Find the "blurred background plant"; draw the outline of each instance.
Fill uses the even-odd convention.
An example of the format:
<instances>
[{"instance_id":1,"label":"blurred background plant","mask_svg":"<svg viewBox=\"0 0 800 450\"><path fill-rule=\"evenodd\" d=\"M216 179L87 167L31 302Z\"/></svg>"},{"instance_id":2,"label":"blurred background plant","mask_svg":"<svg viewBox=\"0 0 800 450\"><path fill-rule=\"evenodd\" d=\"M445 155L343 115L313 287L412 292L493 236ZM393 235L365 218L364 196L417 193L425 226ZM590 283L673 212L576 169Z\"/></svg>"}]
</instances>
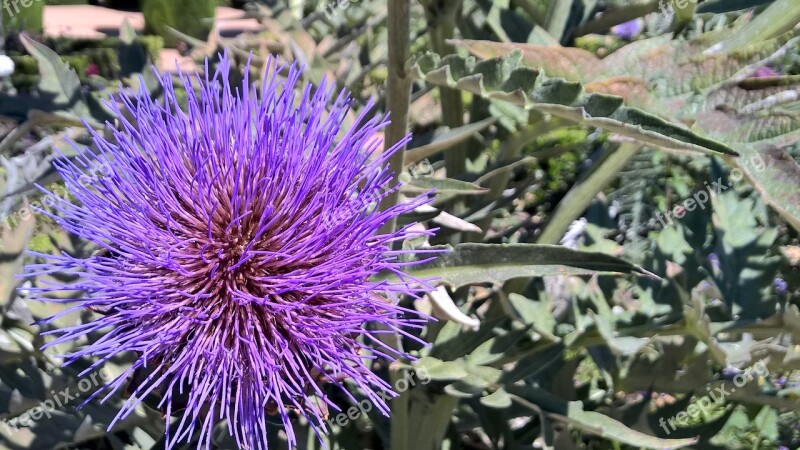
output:
<instances>
[{"instance_id":1,"label":"blurred background plant","mask_svg":"<svg viewBox=\"0 0 800 450\"><path fill-rule=\"evenodd\" d=\"M626 1L610 0L389 0L236 2L145 0L138 2L105 2L105 8L142 9L147 36L125 24L115 36L97 40L43 36L39 6L3 20L4 50L16 66L0 93L0 216L8 226L1 236L0 419L14 420L78 380L76 369L60 369L55 350L39 351L47 326L31 324L58 311L58 307L25 301L27 289L47 280L17 280L25 249L86 255L95 250L38 215L25 221L28 204L43 204L34 184L58 185L52 161L76 155L65 139L92 146L79 121L96 128L113 127L113 119L99 100L113 98L121 86L144 86L159 97L149 68L166 44L199 61L226 49L240 68L250 55L257 64L269 53L306 65L307 83L330 79L352 92L355 101L350 123L370 99L392 114L393 124L385 133L389 145L410 131L414 139L393 165L404 186L391 201L436 188L434 203L399 221L440 229L429 242L405 242L405 247L450 246L451 252L415 270L419 276L439 277L443 287L411 306L437 316L419 335L430 347L398 341L421 359L374 367L391 382L423 368L433 381L406 390L392 404L391 419L371 413L332 427L321 443L298 417L302 448L440 449L800 448L800 346L800 165L800 57L800 5L791 0ZM161 412L144 407L106 432L120 399L102 405L93 403L78 411L73 403L19 430L0 426L0 447L11 449L163 449ZM769 370L727 395L708 412L676 423L676 429L659 426L714 389L732 385L735 375L761 361ZM233 36L218 32L211 10L222 3L259 22L260 30ZM273 425L273 448L285 448L285 435ZM92 312L63 316L63 324L89 320ZM220 424L218 449L234 448ZM116 360L107 365L114 374L131 361ZM335 399L344 412L353 405L345 397ZM33 4L79 4L83 1L46 1Z\"/></svg>"}]
</instances>

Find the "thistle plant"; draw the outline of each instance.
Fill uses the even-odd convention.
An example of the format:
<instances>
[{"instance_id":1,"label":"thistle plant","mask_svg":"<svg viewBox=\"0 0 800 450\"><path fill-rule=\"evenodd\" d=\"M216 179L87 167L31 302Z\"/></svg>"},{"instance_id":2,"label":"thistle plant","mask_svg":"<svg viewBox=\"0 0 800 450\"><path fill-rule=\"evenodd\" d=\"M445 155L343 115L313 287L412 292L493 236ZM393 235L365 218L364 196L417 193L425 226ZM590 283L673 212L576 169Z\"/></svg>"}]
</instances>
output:
<instances>
[{"instance_id":1,"label":"thistle plant","mask_svg":"<svg viewBox=\"0 0 800 450\"><path fill-rule=\"evenodd\" d=\"M91 129L95 149L77 148L78 158L59 160L57 167L75 201L54 197L53 212L43 211L69 231L104 249L88 258L37 254L47 262L27 267L30 275L67 271L79 275L79 282L45 285L35 293L41 301L53 301L49 294L59 291L75 291L78 303L47 322L75 310L95 310L96 318L88 323L50 331L58 336L47 345L92 337L86 346L65 356L67 364L90 355L98 360L88 371L127 351L139 356L134 363L97 394L107 397L123 389L136 372L141 373L114 422L126 417L147 395L158 394L168 427L173 416L179 416L167 437L167 449L199 433L198 448L209 448L215 423L224 421L240 448L267 449L267 422L271 415L284 425L291 446L296 440L290 417L304 415L318 434L326 432L324 406L338 409L328 393L337 388L352 399L342 380L350 380L384 415L389 413L384 399L391 386L371 370L374 359L394 360L406 355L378 339L381 332L409 336L407 327L420 327L425 318L396 304L399 295L414 297L424 283L400 272L405 250L393 250L393 243L427 234L407 226L387 234L377 233L385 223L429 201L425 195L378 211L380 200L395 190L386 161L405 141L382 152L379 132L389 121L384 117L369 117L371 107L363 108L353 127L342 129L351 101L344 91L335 96L331 84L298 88L302 72L297 66L282 67L274 59L267 63L268 75L257 88L246 77L240 86L230 85L231 66L224 54L213 75L180 75L188 99L182 108L170 75L160 76L164 100L153 100L144 89L124 95L109 106L121 120L111 139ZM374 281L377 273L398 273L400 281Z\"/></svg>"}]
</instances>

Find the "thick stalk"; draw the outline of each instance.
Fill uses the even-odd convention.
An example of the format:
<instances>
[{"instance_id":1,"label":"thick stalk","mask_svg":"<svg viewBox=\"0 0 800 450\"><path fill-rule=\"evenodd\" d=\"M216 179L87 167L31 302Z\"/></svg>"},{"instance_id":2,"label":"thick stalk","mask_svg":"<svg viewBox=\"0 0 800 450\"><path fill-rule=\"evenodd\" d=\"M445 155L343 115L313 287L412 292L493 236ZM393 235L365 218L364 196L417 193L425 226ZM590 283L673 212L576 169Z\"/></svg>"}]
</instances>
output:
<instances>
[{"instance_id":1,"label":"thick stalk","mask_svg":"<svg viewBox=\"0 0 800 450\"><path fill-rule=\"evenodd\" d=\"M406 63L410 56L410 0L389 0L388 5L388 51L387 108L391 115L391 122L385 131L385 148L389 148L404 138L407 132L410 97L411 79L406 70ZM399 177L404 169L404 148L397 151L388 162L393 175L393 186L399 182ZM381 204L382 211L396 204L399 198L399 192L395 191L384 198ZM396 220L393 219L381 229L381 233L392 233L396 228Z\"/></svg>"},{"instance_id":2,"label":"thick stalk","mask_svg":"<svg viewBox=\"0 0 800 450\"><path fill-rule=\"evenodd\" d=\"M410 0L388 0L388 51L387 108L391 115L391 122L385 132L385 148L389 148L404 138L407 133L410 98L411 79L406 70L406 63L410 56ZM408 425L409 392L400 392L398 397L391 401L392 418L390 433L390 449L395 450L405 449L409 433ZM398 184L400 175L404 169L404 158L405 148L398 150L388 162L393 175L393 185ZM399 200L400 191L396 191L384 198L380 206L383 210L394 206ZM392 219L381 229L381 233L393 233L396 228L396 219ZM386 334L385 338L394 341L392 347L399 348L399 336ZM391 385L395 385L399 375L397 371L391 371Z\"/></svg>"},{"instance_id":3,"label":"thick stalk","mask_svg":"<svg viewBox=\"0 0 800 450\"><path fill-rule=\"evenodd\" d=\"M460 0L450 0L439 2L426 2L426 13L429 25L429 32L433 51L442 56L455 52L454 48L445 41L454 37L456 16L460 6ZM443 124L453 129L464 125L464 107L460 90L443 87L439 87ZM456 177L466 172L466 147L465 142L457 145L445 154L445 165L448 177Z\"/></svg>"}]
</instances>

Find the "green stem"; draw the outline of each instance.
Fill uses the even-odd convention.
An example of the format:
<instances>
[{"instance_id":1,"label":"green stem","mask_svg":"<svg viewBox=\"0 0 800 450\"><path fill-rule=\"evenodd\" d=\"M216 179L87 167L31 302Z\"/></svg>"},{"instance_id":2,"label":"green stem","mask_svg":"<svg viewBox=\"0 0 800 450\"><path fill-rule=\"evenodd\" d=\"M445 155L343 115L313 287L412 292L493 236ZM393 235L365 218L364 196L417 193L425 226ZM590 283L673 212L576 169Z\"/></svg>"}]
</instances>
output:
<instances>
[{"instance_id":1,"label":"green stem","mask_svg":"<svg viewBox=\"0 0 800 450\"><path fill-rule=\"evenodd\" d=\"M641 17L659 10L660 5L662 5L661 1L650 1L652 2L632 5L627 5L623 7L611 9L603 13L598 17L588 22L576 31L575 36L582 36L587 34L603 32L615 26L634 19ZM669 5L668 1L663 3L663 5Z\"/></svg>"},{"instance_id":2,"label":"green stem","mask_svg":"<svg viewBox=\"0 0 800 450\"><path fill-rule=\"evenodd\" d=\"M459 399L446 394L439 394L430 399L416 401L413 406L409 415L410 425L408 429L410 433L410 439L406 442L410 445L403 449L428 450L436 450L441 448L446 433L452 419L454 410L458 404Z\"/></svg>"},{"instance_id":3,"label":"green stem","mask_svg":"<svg viewBox=\"0 0 800 450\"><path fill-rule=\"evenodd\" d=\"M410 0L389 0L387 29L388 33L388 51L387 108L391 115L391 122L385 132L385 148L389 148L404 138L407 134L411 89L411 78L406 70L406 63L410 56ZM396 450L407 449L409 392L402 392L391 403L392 417L390 433L390 448ZM393 175L392 185L396 185L404 168L404 158L405 148L397 151L389 160L389 167ZM400 192L396 191L385 197L379 207L384 210L398 203ZM380 233L393 233L396 228L396 217L382 227ZM398 371L390 370L390 381L394 387L399 375ZM397 335L387 335L387 338L397 340Z\"/></svg>"},{"instance_id":4,"label":"green stem","mask_svg":"<svg viewBox=\"0 0 800 450\"><path fill-rule=\"evenodd\" d=\"M409 434L409 408L410 392L406 391L397 393L400 394L391 401L390 443L390 450L402 450L408 448ZM396 386L398 381L403 378L404 370L390 370L390 381L392 386Z\"/></svg>"},{"instance_id":5,"label":"green stem","mask_svg":"<svg viewBox=\"0 0 800 450\"><path fill-rule=\"evenodd\" d=\"M595 164L590 173L574 186L570 190L557 206L537 240L538 244L558 244L571 223L585 211L597 194L601 192L640 149L641 144L633 142L624 142L616 149L607 150L605 157Z\"/></svg>"},{"instance_id":6,"label":"green stem","mask_svg":"<svg viewBox=\"0 0 800 450\"><path fill-rule=\"evenodd\" d=\"M389 0L388 4L389 18L387 26L388 30L388 68L387 91L387 108L391 115L391 122L385 131L385 148L389 148L404 138L407 132L410 98L411 78L406 71L406 63L410 56L410 0ZM389 161L389 167L393 175L392 185L396 185L404 168L404 148L397 151ZM384 198L380 205L381 211L396 205L400 195L399 191L395 191ZM392 219L379 232L384 233L392 233L396 228L396 219Z\"/></svg>"},{"instance_id":7,"label":"green stem","mask_svg":"<svg viewBox=\"0 0 800 450\"><path fill-rule=\"evenodd\" d=\"M549 34L560 42L564 39L564 34L569 16L573 5L573 1L557 0L559 1L552 1L549 3L545 21L546 21L545 27Z\"/></svg>"},{"instance_id":8,"label":"green stem","mask_svg":"<svg viewBox=\"0 0 800 450\"><path fill-rule=\"evenodd\" d=\"M461 0L452 0L441 2L426 2L426 13L429 24L429 32L433 51L443 56L454 52L454 48L445 41L454 37L456 15L461 5ZM464 125L464 107L460 90L444 87L439 87L443 124L453 129ZM455 177L466 172L466 145L458 144L445 154L445 165L448 177Z\"/></svg>"}]
</instances>

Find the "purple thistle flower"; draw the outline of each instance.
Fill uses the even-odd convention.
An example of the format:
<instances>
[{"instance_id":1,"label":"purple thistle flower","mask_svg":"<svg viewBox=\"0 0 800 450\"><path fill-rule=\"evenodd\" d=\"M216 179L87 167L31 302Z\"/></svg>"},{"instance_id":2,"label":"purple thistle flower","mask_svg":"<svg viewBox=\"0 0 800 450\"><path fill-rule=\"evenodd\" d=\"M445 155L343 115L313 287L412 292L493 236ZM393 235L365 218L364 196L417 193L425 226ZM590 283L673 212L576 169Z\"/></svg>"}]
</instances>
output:
<instances>
[{"instance_id":1,"label":"purple thistle flower","mask_svg":"<svg viewBox=\"0 0 800 450\"><path fill-rule=\"evenodd\" d=\"M323 82L316 90L307 84L297 97L294 92L302 73L297 67L279 67L273 59L259 91L246 78L240 87L229 85L230 65L225 54L214 75L202 77L180 74L189 106L181 109L170 75L160 76L165 100L152 100L144 88L110 105L121 123L112 140L89 128L98 151L78 148L79 157L55 163L76 203L53 196L55 212L49 215L67 230L106 249L88 258L31 253L48 261L27 267L28 275L67 271L80 276L78 282L40 286L35 293L41 301L56 301L47 294L66 290L78 293L77 305L45 322L76 310L89 309L101 314L91 322L53 331L57 336L48 346L103 333L102 337L65 356L65 365L88 355L99 358L84 374L125 351L139 355L133 365L101 390L106 399L129 383L130 395L114 420L125 418L148 394L159 394L168 425L172 415L180 416L172 434L167 434L167 449L190 440L199 429L198 448L209 448L215 422L223 420L241 448L266 449L267 417L274 416L282 421L291 446L296 442L289 415L303 414L317 433L326 433L324 404L338 410L320 385L328 382L353 400L340 381L350 379L382 413L389 414L384 396L394 396L391 386L369 369L375 359L409 357L382 344L377 335L392 332L411 337L405 327L421 327L427 318L394 303L399 294L413 297L428 284L404 274L399 281L374 281L377 273L401 274L404 251L390 250L391 243L428 234L405 227L391 234L378 234L379 228L393 218L428 202L426 195L379 212L376 204L395 188L386 161L404 142L380 154L379 130L388 123L385 117L368 118L371 105L364 109L349 130L342 127L351 102L345 91L333 98L334 87ZM321 399L322 407L309 400L311 395ZM371 321L383 327L364 328ZM288 72L283 82L277 74Z\"/></svg>"}]
</instances>

